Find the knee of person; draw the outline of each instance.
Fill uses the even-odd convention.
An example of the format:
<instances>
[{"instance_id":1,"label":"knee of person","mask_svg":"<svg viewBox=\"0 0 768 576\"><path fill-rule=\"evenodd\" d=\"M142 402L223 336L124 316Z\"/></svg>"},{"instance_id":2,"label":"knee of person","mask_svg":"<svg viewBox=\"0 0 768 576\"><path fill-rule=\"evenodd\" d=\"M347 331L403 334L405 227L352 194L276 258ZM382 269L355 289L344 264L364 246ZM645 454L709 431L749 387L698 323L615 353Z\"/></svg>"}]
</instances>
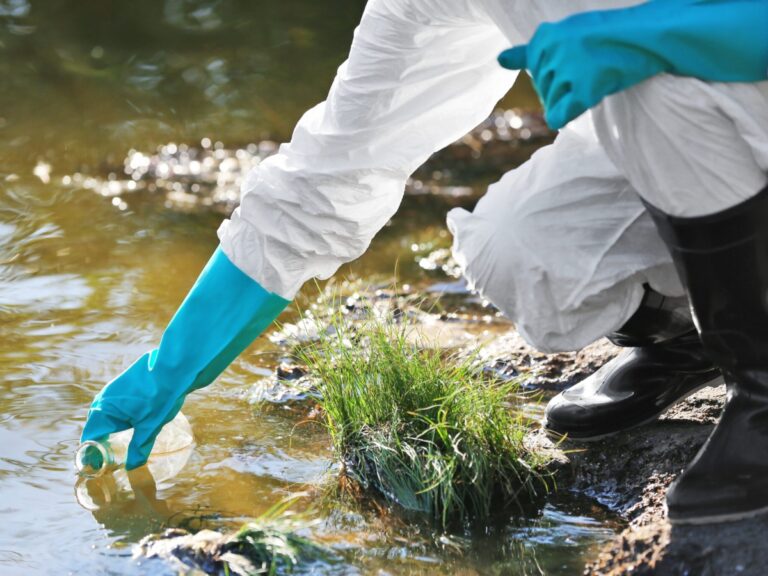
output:
<instances>
[{"instance_id":1,"label":"knee of person","mask_svg":"<svg viewBox=\"0 0 768 576\"><path fill-rule=\"evenodd\" d=\"M533 182L526 186L517 186L506 190L506 200L503 208L497 211L496 227L495 234L504 239L507 245L538 252L540 246L551 246L553 231L562 230L563 220L569 216L568 206L570 205L566 190L557 185L550 186L538 186Z\"/></svg>"},{"instance_id":2,"label":"knee of person","mask_svg":"<svg viewBox=\"0 0 768 576\"><path fill-rule=\"evenodd\" d=\"M540 175L541 170L526 163L518 169L508 172L497 182L490 185L483 200L478 204L478 208L494 215L497 221L506 228L523 226L534 212L542 207L542 202L548 190L536 185L535 181ZM491 206L482 206L487 203Z\"/></svg>"}]
</instances>

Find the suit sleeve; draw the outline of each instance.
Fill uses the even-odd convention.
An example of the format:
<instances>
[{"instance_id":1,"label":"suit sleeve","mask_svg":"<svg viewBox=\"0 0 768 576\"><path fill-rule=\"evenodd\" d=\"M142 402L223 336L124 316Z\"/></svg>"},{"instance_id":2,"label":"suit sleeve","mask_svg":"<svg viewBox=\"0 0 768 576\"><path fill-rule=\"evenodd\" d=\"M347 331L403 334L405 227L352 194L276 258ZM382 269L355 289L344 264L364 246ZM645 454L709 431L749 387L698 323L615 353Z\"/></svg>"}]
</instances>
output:
<instances>
[{"instance_id":1,"label":"suit sleeve","mask_svg":"<svg viewBox=\"0 0 768 576\"><path fill-rule=\"evenodd\" d=\"M271 292L290 300L308 278L329 278L339 266L362 255L375 235L397 211L408 178L431 154L461 137L484 119L515 80L515 73L499 68L495 57L515 39L503 33L480 3L469 0L370 0L355 34L348 59L339 69L326 101L307 111L296 126L291 140L247 175L243 185L241 205L218 231L223 250L238 267Z\"/></svg>"}]
</instances>

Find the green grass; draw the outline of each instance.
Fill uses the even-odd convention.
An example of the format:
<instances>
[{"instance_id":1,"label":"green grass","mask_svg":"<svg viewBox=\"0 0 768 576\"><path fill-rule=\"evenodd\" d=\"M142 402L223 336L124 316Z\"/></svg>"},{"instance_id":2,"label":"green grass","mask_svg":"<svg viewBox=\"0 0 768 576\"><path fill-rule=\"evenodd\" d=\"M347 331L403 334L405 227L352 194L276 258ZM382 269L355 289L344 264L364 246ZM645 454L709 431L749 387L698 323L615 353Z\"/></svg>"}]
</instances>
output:
<instances>
[{"instance_id":1,"label":"green grass","mask_svg":"<svg viewBox=\"0 0 768 576\"><path fill-rule=\"evenodd\" d=\"M300 562L321 558L327 560L331 556L329 551L308 539L300 536L295 532L300 528L304 528L311 525L302 514L295 514L289 509L300 494L292 498L288 498L278 503L256 519L244 525L227 541L226 548L228 554L223 556L225 573L242 574L262 574L273 575L291 572Z\"/></svg>"},{"instance_id":2,"label":"green grass","mask_svg":"<svg viewBox=\"0 0 768 576\"><path fill-rule=\"evenodd\" d=\"M307 494L297 493L278 502L268 510L233 533L223 533L210 530L191 531L181 528L169 529L162 533L145 537L138 545L136 554L151 558L170 560L179 568L179 573L190 574L214 574L218 576L245 576L290 574L296 570L304 573L329 566L339 561L335 552L300 535L299 531L307 530L320 520L310 520L315 516L314 509L295 512L291 509L299 499L303 501Z\"/></svg>"},{"instance_id":3,"label":"green grass","mask_svg":"<svg viewBox=\"0 0 768 576\"><path fill-rule=\"evenodd\" d=\"M303 348L298 355L317 378L327 426L337 455L344 464L345 472L365 488L372 489L407 509L428 513L444 527L455 522L487 519L495 512L513 505L524 508L547 489L543 458L527 450L522 442L527 429L526 422L515 408L517 387L513 384L487 381L471 360L448 359L441 350L423 345L415 346L408 334L415 328L407 323L370 319L348 324L339 313L332 320L335 333Z\"/></svg>"}]
</instances>

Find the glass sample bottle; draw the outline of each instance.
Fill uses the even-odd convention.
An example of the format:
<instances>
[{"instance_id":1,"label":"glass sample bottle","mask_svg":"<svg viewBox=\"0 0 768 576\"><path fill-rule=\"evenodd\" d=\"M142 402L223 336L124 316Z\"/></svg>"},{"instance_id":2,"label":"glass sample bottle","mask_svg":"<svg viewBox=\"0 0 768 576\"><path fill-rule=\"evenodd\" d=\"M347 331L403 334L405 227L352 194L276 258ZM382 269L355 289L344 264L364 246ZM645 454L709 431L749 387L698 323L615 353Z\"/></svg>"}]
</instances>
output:
<instances>
[{"instance_id":1,"label":"glass sample bottle","mask_svg":"<svg viewBox=\"0 0 768 576\"><path fill-rule=\"evenodd\" d=\"M130 429L125 431L110 435L107 440L99 442L95 441L86 441L79 446L75 454L75 466L79 475L87 477L95 477L120 467L124 465L129 444L134 431ZM191 427L186 417L180 411L175 418L163 427L156 440L150 458L183 450L193 444L194 439Z\"/></svg>"}]
</instances>

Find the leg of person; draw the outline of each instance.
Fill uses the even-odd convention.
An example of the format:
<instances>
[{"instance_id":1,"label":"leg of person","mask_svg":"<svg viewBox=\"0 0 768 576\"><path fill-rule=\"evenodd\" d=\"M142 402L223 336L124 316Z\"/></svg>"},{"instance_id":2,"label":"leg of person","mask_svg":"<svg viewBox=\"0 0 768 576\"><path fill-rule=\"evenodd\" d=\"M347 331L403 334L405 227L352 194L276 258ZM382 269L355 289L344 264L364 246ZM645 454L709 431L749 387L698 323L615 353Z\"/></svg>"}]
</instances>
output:
<instances>
[{"instance_id":1,"label":"leg of person","mask_svg":"<svg viewBox=\"0 0 768 576\"><path fill-rule=\"evenodd\" d=\"M471 283L509 318L528 342L543 351L577 350L607 334L628 350L589 378L556 397L548 406L545 425L550 429L577 438L589 438L618 432L652 419L677 400L720 376L703 354L671 259L639 197L600 147L588 117L573 123L561 132L554 144L537 152L531 160L493 185L472 213L457 208L449 214L448 223L455 238L454 253Z\"/></svg>"},{"instance_id":2,"label":"leg of person","mask_svg":"<svg viewBox=\"0 0 768 576\"><path fill-rule=\"evenodd\" d=\"M693 79L661 76L606 100L594 113L596 129L606 150L643 197L686 287L703 344L710 357L723 370L729 392L721 420L694 460L669 488L667 500L669 520L674 523L702 523L739 519L768 511L768 300L768 84L709 84Z\"/></svg>"}]
</instances>

